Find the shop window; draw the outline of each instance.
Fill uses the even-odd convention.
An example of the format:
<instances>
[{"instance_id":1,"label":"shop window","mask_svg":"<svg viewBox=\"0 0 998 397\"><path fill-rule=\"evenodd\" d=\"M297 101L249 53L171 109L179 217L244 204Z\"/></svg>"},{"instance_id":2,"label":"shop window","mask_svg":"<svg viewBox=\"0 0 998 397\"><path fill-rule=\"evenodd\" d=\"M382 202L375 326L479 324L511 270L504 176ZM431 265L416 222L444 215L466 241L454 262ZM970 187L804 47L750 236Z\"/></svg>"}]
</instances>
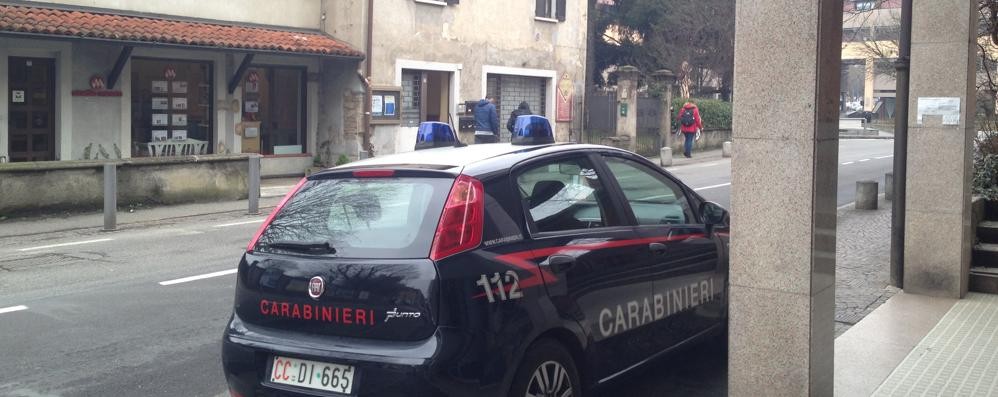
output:
<instances>
[{"instance_id":1,"label":"shop window","mask_svg":"<svg viewBox=\"0 0 998 397\"><path fill-rule=\"evenodd\" d=\"M181 153L154 148L157 142L170 141L196 144L199 153L203 154L212 152L213 131L212 108L213 98L212 63L205 62L133 58L131 67L132 103L132 152L135 157L158 155L177 155ZM186 150L183 154L198 154Z\"/></svg>"},{"instance_id":2,"label":"shop window","mask_svg":"<svg viewBox=\"0 0 998 397\"><path fill-rule=\"evenodd\" d=\"M450 84L451 76L450 72L402 69L401 116L403 126L416 127L420 123L426 121L432 121L449 122L450 96Z\"/></svg>"},{"instance_id":3,"label":"shop window","mask_svg":"<svg viewBox=\"0 0 998 397\"><path fill-rule=\"evenodd\" d=\"M301 154L307 152L305 135L306 115L306 69L297 67L255 66L247 70L242 79L243 96L242 108L242 152L268 155Z\"/></svg>"}]
</instances>

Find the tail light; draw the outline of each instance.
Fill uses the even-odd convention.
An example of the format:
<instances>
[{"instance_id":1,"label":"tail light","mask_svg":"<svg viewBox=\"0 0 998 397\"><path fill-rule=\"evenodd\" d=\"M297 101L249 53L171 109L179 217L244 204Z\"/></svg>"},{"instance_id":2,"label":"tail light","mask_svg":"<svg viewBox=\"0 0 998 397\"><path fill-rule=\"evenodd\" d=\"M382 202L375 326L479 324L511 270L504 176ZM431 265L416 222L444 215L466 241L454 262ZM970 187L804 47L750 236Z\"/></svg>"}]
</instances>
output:
<instances>
[{"instance_id":1,"label":"tail light","mask_svg":"<svg viewBox=\"0 0 998 397\"><path fill-rule=\"evenodd\" d=\"M247 246L247 251L251 251L253 249L263 233L277 215L290 199L291 197L295 195L304 183L307 182L307 178L302 178L283 198L271 212L257 231Z\"/></svg>"},{"instance_id":2,"label":"tail light","mask_svg":"<svg viewBox=\"0 0 998 397\"><path fill-rule=\"evenodd\" d=\"M476 248L481 243L484 225L484 189L481 181L466 175L458 175L449 193L437 227L430 251L430 259L436 261L461 252Z\"/></svg>"}]
</instances>

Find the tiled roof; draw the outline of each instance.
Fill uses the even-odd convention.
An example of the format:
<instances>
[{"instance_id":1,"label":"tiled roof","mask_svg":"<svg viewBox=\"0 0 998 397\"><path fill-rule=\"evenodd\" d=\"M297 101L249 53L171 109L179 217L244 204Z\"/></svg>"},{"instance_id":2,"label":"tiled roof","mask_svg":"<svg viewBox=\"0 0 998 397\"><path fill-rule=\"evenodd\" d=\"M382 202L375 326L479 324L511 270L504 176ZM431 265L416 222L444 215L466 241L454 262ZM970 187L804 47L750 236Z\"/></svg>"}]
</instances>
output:
<instances>
[{"instance_id":1,"label":"tiled roof","mask_svg":"<svg viewBox=\"0 0 998 397\"><path fill-rule=\"evenodd\" d=\"M7 32L121 41L157 43L214 48L239 49L353 57L361 57L364 55L348 45L322 33L287 31L268 28L159 18L122 15L98 12L37 7L20 5L0 4L0 34Z\"/></svg>"}]
</instances>

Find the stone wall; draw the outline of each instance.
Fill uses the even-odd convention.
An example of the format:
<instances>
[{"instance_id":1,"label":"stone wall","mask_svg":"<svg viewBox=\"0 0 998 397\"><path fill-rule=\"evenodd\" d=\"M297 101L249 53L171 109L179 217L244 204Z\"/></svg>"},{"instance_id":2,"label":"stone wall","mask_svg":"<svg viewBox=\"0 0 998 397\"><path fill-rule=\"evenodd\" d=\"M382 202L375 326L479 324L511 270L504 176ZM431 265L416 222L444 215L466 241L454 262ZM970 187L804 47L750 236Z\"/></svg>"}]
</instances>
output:
<instances>
[{"instance_id":1,"label":"stone wall","mask_svg":"<svg viewBox=\"0 0 998 397\"><path fill-rule=\"evenodd\" d=\"M721 149L723 142L730 141L732 140L732 130L708 130L703 132L700 140L694 142L694 152L708 150ZM683 153L683 137L681 136L677 138L673 136L672 146L674 155Z\"/></svg>"},{"instance_id":2,"label":"stone wall","mask_svg":"<svg viewBox=\"0 0 998 397\"><path fill-rule=\"evenodd\" d=\"M125 206L136 204L173 204L244 199L247 195L247 155L215 155L166 158L141 158L118 161L118 205ZM0 214L11 215L51 212L62 210L95 210L103 207L103 161L66 161L61 162L10 163L0 164Z\"/></svg>"}]
</instances>

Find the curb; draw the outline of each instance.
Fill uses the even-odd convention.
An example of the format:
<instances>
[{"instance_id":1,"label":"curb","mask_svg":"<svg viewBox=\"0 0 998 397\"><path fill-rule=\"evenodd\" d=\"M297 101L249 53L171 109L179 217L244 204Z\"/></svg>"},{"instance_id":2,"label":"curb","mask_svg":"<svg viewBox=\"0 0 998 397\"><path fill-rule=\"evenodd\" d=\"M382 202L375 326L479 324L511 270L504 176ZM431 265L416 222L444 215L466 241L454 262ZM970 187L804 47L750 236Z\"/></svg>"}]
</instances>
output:
<instances>
[{"instance_id":1,"label":"curb","mask_svg":"<svg viewBox=\"0 0 998 397\"><path fill-rule=\"evenodd\" d=\"M873 139L890 140L895 138L892 136L875 136L853 135L840 135L839 138L840 140L845 139Z\"/></svg>"},{"instance_id":2,"label":"curb","mask_svg":"<svg viewBox=\"0 0 998 397\"><path fill-rule=\"evenodd\" d=\"M154 222L171 221L192 218L202 216L238 213L247 213L244 208L239 210L214 211L208 212L202 212L191 214L151 219L127 223L119 223L117 228L113 231L106 232L102 230L98 230L102 233L111 233L125 230L137 227L137 226ZM85 226L55 229L29 233L7 234L0 234L0 239L13 237L32 236L53 233L59 233L93 229L101 229L103 225L98 224L91 226ZM259 210L261 215L265 215L276 206L276 203L272 205L264 205L261 203Z\"/></svg>"}]
</instances>

